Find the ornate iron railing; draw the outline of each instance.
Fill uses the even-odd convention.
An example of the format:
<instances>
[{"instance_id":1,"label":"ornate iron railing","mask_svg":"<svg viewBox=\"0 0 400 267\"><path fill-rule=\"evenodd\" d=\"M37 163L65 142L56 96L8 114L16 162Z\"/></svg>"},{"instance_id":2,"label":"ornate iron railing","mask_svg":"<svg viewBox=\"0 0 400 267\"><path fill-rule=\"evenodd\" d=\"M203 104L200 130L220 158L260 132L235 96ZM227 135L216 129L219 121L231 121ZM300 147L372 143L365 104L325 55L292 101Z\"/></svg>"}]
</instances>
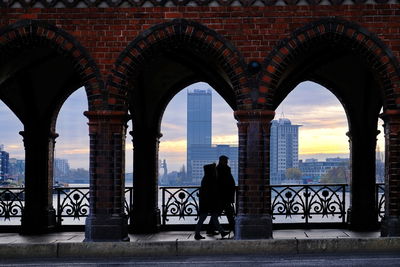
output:
<instances>
[{"instance_id":1,"label":"ornate iron railing","mask_svg":"<svg viewBox=\"0 0 400 267\"><path fill-rule=\"evenodd\" d=\"M283 223L302 223L309 224L314 217L320 216L319 222L332 222L336 216L342 224L346 222L346 184L328 184L326 185L277 185L271 186L273 218L274 222ZM162 224L166 225L170 223L172 218L174 222L182 223L187 222L192 223L198 219L198 187L189 186L187 187L160 187L162 194ZM192 218L192 220L185 220L188 218ZM280 216L284 220L279 220Z\"/></svg>"},{"instance_id":2,"label":"ornate iron railing","mask_svg":"<svg viewBox=\"0 0 400 267\"><path fill-rule=\"evenodd\" d=\"M60 227L66 219L71 218L73 222L80 221L80 219L88 216L89 212L89 187L71 188L66 188L60 187L54 189L57 195L57 204L56 202L57 210L57 223ZM71 220L68 220L68 223L71 223Z\"/></svg>"},{"instance_id":3,"label":"ornate iron railing","mask_svg":"<svg viewBox=\"0 0 400 267\"><path fill-rule=\"evenodd\" d=\"M4 221L10 221L11 218L17 217L17 218L22 216L22 214L24 207L24 188L0 188L0 218L4 217Z\"/></svg>"},{"instance_id":4,"label":"ornate iron railing","mask_svg":"<svg viewBox=\"0 0 400 267\"><path fill-rule=\"evenodd\" d=\"M89 215L89 187L57 187L53 189L53 204L56 210L56 222L58 227L69 225L84 225L85 221L84 219ZM11 225L19 225L20 221L14 219L22 217L23 210L25 206L24 188L0 188L0 219L4 217L4 220L0 220L0 226L5 224L13 218L15 222ZM130 219L131 210L133 199L133 187L126 187L125 190L124 211Z\"/></svg>"},{"instance_id":5,"label":"ornate iron railing","mask_svg":"<svg viewBox=\"0 0 400 267\"><path fill-rule=\"evenodd\" d=\"M380 221L383 219L385 211L385 187L383 183L377 183L375 193L376 191L376 208L378 215L378 221Z\"/></svg>"},{"instance_id":6,"label":"ornate iron railing","mask_svg":"<svg viewBox=\"0 0 400 267\"><path fill-rule=\"evenodd\" d=\"M338 221L342 223L346 222L346 212L349 194L347 185L331 184L327 185L271 185L273 219L275 223L301 223L306 224L316 222L329 222ZM191 224L196 223L198 216L198 195L199 187L195 186L185 187L160 187L160 202L162 221L163 225L184 223ZM53 203L56 209L57 226L74 225L83 225L89 212L89 187L74 187L64 188L54 188ZM13 219L15 224L20 224L19 219L22 215L25 204L24 188L0 188L0 225L4 225ZM384 184L376 184L376 204L379 220L383 218L385 201ZM130 219L132 213L133 187L125 187L124 211Z\"/></svg>"},{"instance_id":7,"label":"ornate iron railing","mask_svg":"<svg viewBox=\"0 0 400 267\"><path fill-rule=\"evenodd\" d=\"M302 223L309 224L313 218L315 222L325 221L330 222L335 221L335 215L339 220L339 222L346 223L346 189L347 185L343 184L324 184L322 185L287 185L271 186L272 200L272 207L273 221L277 221L278 217L283 217L282 223Z\"/></svg>"},{"instance_id":8,"label":"ornate iron railing","mask_svg":"<svg viewBox=\"0 0 400 267\"><path fill-rule=\"evenodd\" d=\"M198 218L199 204L198 200L199 188L198 186L189 186L187 187L160 187L162 194L162 224L165 225L171 220L168 218L178 217L179 220L184 219L188 217L193 217L196 221Z\"/></svg>"}]
</instances>

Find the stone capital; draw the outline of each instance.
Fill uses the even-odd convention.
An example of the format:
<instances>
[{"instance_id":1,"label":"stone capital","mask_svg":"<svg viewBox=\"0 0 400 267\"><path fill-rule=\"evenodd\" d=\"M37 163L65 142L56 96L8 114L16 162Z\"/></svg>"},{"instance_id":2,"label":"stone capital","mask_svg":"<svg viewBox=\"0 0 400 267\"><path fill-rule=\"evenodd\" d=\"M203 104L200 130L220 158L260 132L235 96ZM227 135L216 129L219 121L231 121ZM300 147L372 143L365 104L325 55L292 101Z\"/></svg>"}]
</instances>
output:
<instances>
[{"instance_id":1,"label":"stone capital","mask_svg":"<svg viewBox=\"0 0 400 267\"><path fill-rule=\"evenodd\" d=\"M387 109L389 110L385 110L380 116L381 119L384 120L385 135L389 134L390 135L400 135L400 110L393 110Z\"/></svg>"},{"instance_id":2,"label":"stone capital","mask_svg":"<svg viewBox=\"0 0 400 267\"><path fill-rule=\"evenodd\" d=\"M84 114L89 120L90 122L88 123L94 122L98 122L105 121L111 123L118 123L118 124L122 123L126 123L128 120L128 113L125 111L121 111L103 110L99 110L97 111L85 111Z\"/></svg>"},{"instance_id":3,"label":"stone capital","mask_svg":"<svg viewBox=\"0 0 400 267\"><path fill-rule=\"evenodd\" d=\"M400 110L387 109L382 113L379 116L385 123L389 122L399 123L400 125Z\"/></svg>"},{"instance_id":4,"label":"stone capital","mask_svg":"<svg viewBox=\"0 0 400 267\"><path fill-rule=\"evenodd\" d=\"M234 116L237 121L242 122L255 122L268 123L272 121L275 115L275 111L269 110L238 110L234 112Z\"/></svg>"},{"instance_id":5,"label":"stone capital","mask_svg":"<svg viewBox=\"0 0 400 267\"><path fill-rule=\"evenodd\" d=\"M25 145L28 142L37 142L37 137L40 137L41 142L46 140L55 142L55 139L60 136L58 135L60 134L53 132L55 131L49 131L46 138L46 133L44 130L43 134L39 131L35 132L30 130L26 131L20 131L19 134L23 137L23 141Z\"/></svg>"}]
</instances>

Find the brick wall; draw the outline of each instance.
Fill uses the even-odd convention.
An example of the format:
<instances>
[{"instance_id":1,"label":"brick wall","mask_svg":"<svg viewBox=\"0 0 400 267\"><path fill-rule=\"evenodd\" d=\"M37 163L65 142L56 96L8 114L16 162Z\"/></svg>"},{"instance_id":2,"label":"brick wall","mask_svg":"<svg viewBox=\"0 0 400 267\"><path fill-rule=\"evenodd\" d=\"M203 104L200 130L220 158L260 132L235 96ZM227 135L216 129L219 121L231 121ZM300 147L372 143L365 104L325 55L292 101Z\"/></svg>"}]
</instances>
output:
<instances>
[{"instance_id":1,"label":"brick wall","mask_svg":"<svg viewBox=\"0 0 400 267\"><path fill-rule=\"evenodd\" d=\"M290 37L292 32L308 23L327 17L335 16L345 20L359 24L364 29L376 35L393 53L394 58L399 59L400 45L399 33L400 25L400 4L370 4L366 5L349 5L335 6L327 5L311 6L230 7L150 7L132 8L89 8L85 9L75 8L31 8L27 9L11 8L1 8L0 13L0 26L2 34L5 27L23 19L40 20L56 26L67 33L83 47L94 61L104 79L109 75L121 53L137 38L144 34L148 34L147 30L157 24L165 23L177 18L183 18L197 22L213 30L221 37L227 40L239 53L240 58L246 64L255 60L263 63L280 41ZM10 35L0 39L1 44L14 36ZM261 97L256 100L261 103L266 100ZM109 100L112 105L114 100ZM260 89L266 91L265 87Z\"/></svg>"},{"instance_id":2,"label":"brick wall","mask_svg":"<svg viewBox=\"0 0 400 267\"><path fill-rule=\"evenodd\" d=\"M375 5L311 6L234 7L179 7L111 8L67 9L38 8L24 9L1 9L0 27L4 27L23 19L43 20L60 28L69 33L87 49L98 64L103 73L107 72L125 47L140 34L154 25L166 22L176 18L183 18L196 21L212 29L230 41L240 51L247 61L256 60L262 61L280 40L287 37L294 30L320 18L334 16L357 23L375 34L390 46L395 56L399 57L400 43L399 37L400 21L400 5L396 4Z\"/></svg>"},{"instance_id":3,"label":"brick wall","mask_svg":"<svg viewBox=\"0 0 400 267\"><path fill-rule=\"evenodd\" d=\"M385 109L400 109L400 70L398 61L400 54L400 4L365 4L359 5L249 6L220 6L216 7L196 6L117 8L0 8L0 63L20 50L38 43L48 46L71 60L88 94L91 143L91 196L96 201L91 204L91 214L120 214L115 230L117 239L125 239L126 233L118 228L125 223L122 212L123 178L123 141L125 137L125 123L128 105L128 95L135 77L149 59L156 58L160 47L178 51L183 46L194 51L222 69L234 92L237 106L236 117L239 121L240 163L239 214L247 215L270 214L270 193L268 188L269 158L269 123L273 116L272 100L281 80L285 78L287 67L296 62L298 54L307 53L311 46L318 46L321 40L348 45L359 57L363 57L372 71L378 78L383 94ZM386 173L391 176L389 200L393 203L388 209L397 217L399 199L398 192L397 151L393 149L390 161L391 171ZM108 221L92 216L86 237L90 240L99 239L104 229L97 225L106 225ZM248 65L254 66L254 61L261 65L257 72ZM397 138L389 143L396 149L398 142ZM270 237L271 233L266 233L265 237Z\"/></svg>"}]
</instances>

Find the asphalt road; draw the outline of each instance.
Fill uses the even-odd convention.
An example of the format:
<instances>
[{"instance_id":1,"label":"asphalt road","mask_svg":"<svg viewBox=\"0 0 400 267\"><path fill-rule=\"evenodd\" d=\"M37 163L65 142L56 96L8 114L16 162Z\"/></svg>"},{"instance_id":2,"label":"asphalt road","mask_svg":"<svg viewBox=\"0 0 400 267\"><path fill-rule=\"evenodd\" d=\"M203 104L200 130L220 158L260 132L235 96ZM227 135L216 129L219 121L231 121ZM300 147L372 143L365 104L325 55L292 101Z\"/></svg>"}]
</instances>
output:
<instances>
[{"instance_id":1,"label":"asphalt road","mask_svg":"<svg viewBox=\"0 0 400 267\"><path fill-rule=\"evenodd\" d=\"M266 266L358 266L400 266L400 251L397 253L379 253L357 254L316 254L294 255L242 255L238 256L232 255L206 256L183 256L151 258L142 257L132 258L102 259L23 259L3 261L0 260L0 266L83 266L87 267L96 266L169 266L179 267L188 266L192 267L203 266L247 266L251 267Z\"/></svg>"}]
</instances>

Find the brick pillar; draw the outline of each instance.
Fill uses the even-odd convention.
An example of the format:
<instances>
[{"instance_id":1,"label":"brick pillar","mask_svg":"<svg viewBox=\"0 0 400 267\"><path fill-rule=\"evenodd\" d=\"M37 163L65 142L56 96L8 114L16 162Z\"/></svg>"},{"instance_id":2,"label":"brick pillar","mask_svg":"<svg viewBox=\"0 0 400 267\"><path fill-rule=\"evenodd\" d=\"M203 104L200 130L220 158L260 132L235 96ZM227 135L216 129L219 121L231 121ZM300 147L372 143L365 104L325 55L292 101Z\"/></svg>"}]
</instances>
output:
<instances>
[{"instance_id":1,"label":"brick pillar","mask_svg":"<svg viewBox=\"0 0 400 267\"><path fill-rule=\"evenodd\" d=\"M54 149L55 140L58 135L48 130L38 128L34 129L27 128L19 133L23 136L25 151L25 207L22 215L21 224L21 234L39 234L47 232L56 226L55 211L53 207L52 195L53 185L53 171Z\"/></svg>"},{"instance_id":2,"label":"brick pillar","mask_svg":"<svg viewBox=\"0 0 400 267\"><path fill-rule=\"evenodd\" d=\"M120 111L91 111L83 113L89 118L90 152L90 214L86 221L85 234L85 241L129 241L127 229L127 217L124 213L125 165L125 149L126 127L127 113Z\"/></svg>"},{"instance_id":3,"label":"brick pillar","mask_svg":"<svg viewBox=\"0 0 400 267\"><path fill-rule=\"evenodd\" d=\"M269 170L270 158L270 123L274 117L275 111L248 111L240 110L234 112L235 117L238 121L239 135L239 160L238 205L235 229L235 239L261 239L272 238L272 214L271 207L270 174Z\"/></svg>"},{"instance_id":4,"label":"brick pillar","mask_svg":"<svg viewBox=\"0 0 400 267\"><path fill-rule=\"evenodd\" d=\"M349 137L350 149L350 164L351 178L350 187L351 191L350 200L350 207L348 213L348 219L351 229L357 231L365 231L376 230L379 228L377 211L375 207L376 205L376 173L375 169L376 153L376 138L378 131L369 129L363 128L346 133Z\"/></svg>"},{"instance_id":5,"label":"brick pillar","mask_svg":"<svg viewBox=\"0 0 400 267\"><path fill-rule=\"evenodd\" d=\"M134 126L132 133L134 150L134 168L133 191L133 205L130 230L135 233L151 233L159 231L160 221L161 221L160 210L158 206L158 160L159 138L162 136L158 130Z\"/></svg>"},{"instance_id":6,"label":"brick pillar","mask_svg":"<svg viewBox=\"0 0 400 267\"><path fill-rule=\"evenodd\" d=\"M382 221L381 232L381 236L400 236L400 110L386 110L381 116L385 123L384 125L385 133L385 215Z\"/></svg>"}]
</instances>

